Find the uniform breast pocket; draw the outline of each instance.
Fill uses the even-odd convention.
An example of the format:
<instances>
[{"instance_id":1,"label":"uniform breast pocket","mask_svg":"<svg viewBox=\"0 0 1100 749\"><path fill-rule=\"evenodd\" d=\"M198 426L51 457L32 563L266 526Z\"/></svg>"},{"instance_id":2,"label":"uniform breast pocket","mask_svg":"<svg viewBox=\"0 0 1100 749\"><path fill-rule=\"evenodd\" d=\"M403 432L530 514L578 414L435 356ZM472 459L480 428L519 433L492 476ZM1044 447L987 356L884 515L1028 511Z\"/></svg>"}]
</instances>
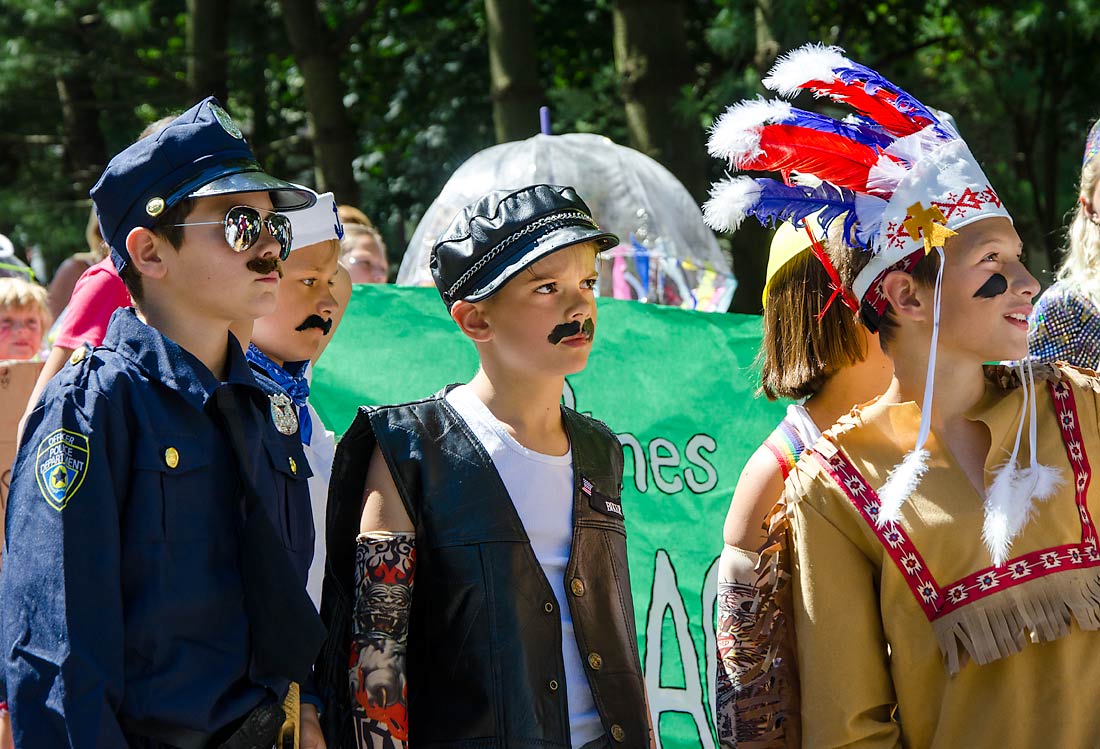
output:
<instances>
[{"instance_id":1,"label":"uniform breast pocket","mask_svg":"<svg viewBox=\"0 0 1100 749\"><path fill-rule=\"evenodd\" d=\"M269 461L271 488L262 499L285 546L293 552L312 551L314 543L313 518L308 480L313 474L296 437L293 444L265 437L264 446Z\"/></svg>"},{"instance_id":2,"label":"uniform breast pocket","mask_svg":"<svg viewBox=\"0 0 1100 749\"><path fill-rule=\"evenodd\" d=\"M150 436L135 447L134 463L136 487L132 495L130 511L131 530L136 540L165 540L171 542L212 542L235 532L234 509L236 477L215 476L210 447L192 436L171 433Z\"/></svg>"}]
</instances>

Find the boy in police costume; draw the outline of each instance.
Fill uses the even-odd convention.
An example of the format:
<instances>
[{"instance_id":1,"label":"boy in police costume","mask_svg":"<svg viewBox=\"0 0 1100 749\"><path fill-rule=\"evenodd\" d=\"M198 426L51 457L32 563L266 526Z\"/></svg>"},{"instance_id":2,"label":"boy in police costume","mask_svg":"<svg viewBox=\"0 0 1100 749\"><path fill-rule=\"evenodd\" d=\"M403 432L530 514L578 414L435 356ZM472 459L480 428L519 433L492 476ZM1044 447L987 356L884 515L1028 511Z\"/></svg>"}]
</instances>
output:
<instances>
[{"instance_id":1,"label":"boy in police costume","mask_svg":"<svg viewBox=\"0 0 1100 749\"><path fill-rule=\"evenodd\" d=\"M28 422L14 470L0 587L3 661L16 745L26 747L271 747L284 719L282 702L293 681L306 681L324 632L303 588L314 544L305 462L298 436L281 434L272 423L272 404L258 386L229 324L272 312L280 260L290 249L289 219L279 212L308 207L314 195L264 173L229 115L210 97L114 157L92 192L103 236L141 314L129 307L115 312L102 347L74 351L70 365L52 380ZM322 747L314 707L301 706L302 746Z\"/></svg>"},{"instance_id":2,"label":"boy in police costume","mask_svg":"<svg viewBox=\"0 0 1100 749\"><path fill-rule=\"evenodd\" d=\"M620 444L605 425L559 405L565 377L586 367L595 331L596 254L618 240L598 227L573 188L539 185L492 192L460 212L432 251L431 266L436 285L456 324L477 347L481 367L472 381L411 404L362 410L338 447L330 491L327 573L322 611L331 633L322 662L327 737L332 746L377 749L454 746L567 748L646 747L652 738L637 647L620 492L623 466Z\"/></svg>"}]
</instances>

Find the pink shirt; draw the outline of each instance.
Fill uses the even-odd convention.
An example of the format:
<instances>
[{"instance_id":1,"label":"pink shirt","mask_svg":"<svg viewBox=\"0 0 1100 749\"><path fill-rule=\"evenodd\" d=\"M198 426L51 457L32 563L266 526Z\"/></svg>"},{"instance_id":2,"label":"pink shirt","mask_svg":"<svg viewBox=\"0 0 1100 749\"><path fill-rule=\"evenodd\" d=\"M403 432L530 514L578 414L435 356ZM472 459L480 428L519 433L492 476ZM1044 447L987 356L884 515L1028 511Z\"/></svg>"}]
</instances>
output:
<instances>
[{"instance_id":1,"label":"pink shirt","mask_svg":"<svg viewBox=\"0 0 1100 749\"><path fill-rule=\"evenodd\" d=\"M79 348L86 342L94 346L100 345L104 339L111 316L117 308L132 306L132 300L110 257L109 257L84 272L77 281L54 342L55 346L73 349Z\"/></svg>"}]
</instances>

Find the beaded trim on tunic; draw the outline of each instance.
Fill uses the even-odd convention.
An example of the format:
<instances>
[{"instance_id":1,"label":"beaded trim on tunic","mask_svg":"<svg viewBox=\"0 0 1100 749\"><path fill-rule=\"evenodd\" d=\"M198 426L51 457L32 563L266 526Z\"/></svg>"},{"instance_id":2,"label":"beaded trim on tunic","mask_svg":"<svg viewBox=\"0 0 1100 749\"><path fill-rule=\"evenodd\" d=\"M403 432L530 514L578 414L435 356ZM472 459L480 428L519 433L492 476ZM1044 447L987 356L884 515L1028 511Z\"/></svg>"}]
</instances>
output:
<instances>
[{"instance_id":1,"label":"beaded trim on tunic","mask_svg":"<svg viewBox=\"0 0 1100 749\"><path fill-rule=\"evenodd\" d=\"M1010 560L1002 567L987 567L945 586L938 583L904 529L898 523L889 523L881 528L875 523L880 507L878 496L844 454L838 450L828 458L815 450L812 455L822 466L868 524L900 572L929 621L935 625L949 669L953 674L960 666L957 644L962 644L979 664L1019 651L1025 643L1024 628L1032 631L1040 641L1056 639L1067 631L1066 618L1054 609L1068 608L1082 629L1100 629L1100 604L1089 607L1086 599L1095 598L1091 591L1100 586L1100 577L1093 572L1082 584L1090 590L1084 597L1068 591L1061 607L1057 601L1044 601L1021 617L1010 617L1003 611L1000 616L1004 636L974 630L953 614L996 593L1057 573L1100 567L1100 543L1087 504L1087 492L1091 477L1091 469L1084 445L1072 390L1065 381L1049 383L1062 436L1075 480L1075 499L1081 524L1081 542L1033 551ZM1007 619L1022 620L1010 625ZM995 637L996 643L989 643L988 637Z\"/></svg>"}]
</instances>

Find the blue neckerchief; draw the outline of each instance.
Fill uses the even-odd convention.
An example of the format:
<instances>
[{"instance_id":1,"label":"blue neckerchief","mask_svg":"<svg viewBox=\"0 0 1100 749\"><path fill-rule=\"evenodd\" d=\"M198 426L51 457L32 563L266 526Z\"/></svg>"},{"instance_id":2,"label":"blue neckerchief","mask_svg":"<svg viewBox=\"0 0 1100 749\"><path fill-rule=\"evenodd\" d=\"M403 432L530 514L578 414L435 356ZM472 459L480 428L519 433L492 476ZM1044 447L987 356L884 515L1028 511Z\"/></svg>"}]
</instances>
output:
<instances>
[{"instance_id":1,"label":"blue neckerchief","mask_svg":"<svg viewBox=\"0 0 1100 749\"><path fill-rule=\"evenodd\" d=\"M299 424L302 444L310 445L312 434L312 421L306 404L310 390L305 374L309 361L287 362L284 366L280 366L250 342L245 355L251 364L261 369L287 394L298 409Z\"/></svg>"}]
</instances>

